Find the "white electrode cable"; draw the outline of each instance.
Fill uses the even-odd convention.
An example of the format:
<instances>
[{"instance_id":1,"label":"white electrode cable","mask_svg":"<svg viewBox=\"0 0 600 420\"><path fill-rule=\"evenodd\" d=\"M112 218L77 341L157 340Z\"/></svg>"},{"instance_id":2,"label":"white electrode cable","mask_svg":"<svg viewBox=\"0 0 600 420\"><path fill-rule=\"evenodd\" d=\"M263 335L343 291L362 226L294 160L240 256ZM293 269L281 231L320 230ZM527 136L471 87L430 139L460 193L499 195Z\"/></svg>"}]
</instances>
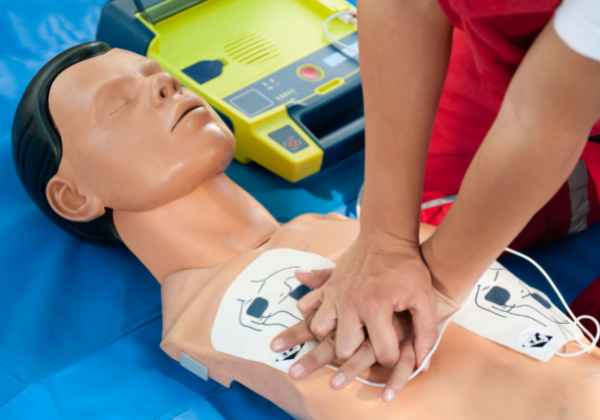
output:
<instances>
[{"instance_id":1,"label":"white electrode cable","mask_svg":"<svg viewBox=\"0 0 600 420\"><path fill-rule=\"evenodd\" d=\"M567 304L562 295L546 271L535 261L526 255L506 247L505 251L522 258L529 262L540 271L549 283L557 295L559 299L574 322L574 329L578 326L588 337L591 341L589 344L582 343L577 336L576 332L573 334L579 344L583 347L582 350L572 353L562 353L556 352L555 354L562 357L575 357L590 351L594 348L600 339L600 323L594 318L588 315L575 316ZM408 380L409 381L416 377L428 363L437 349L444 333L447 327L454 318L466 305L465 302L457 311L448 317L444 323L436 341L433 347L426 357L423 362L413 373ZM579 322L583 319L589 319L596 325L596 336L593 335ZM370 386L383 388L387 385L384 383L377 383L368 381L357 376L354 380ZM330 365L325 366L331 369L337 371L337 367Z\"/></svg>"},{"instance_id":2,"label":"white electrode cable","mask_svg":"<svg viewBox=\"0 0 600 420\"><path fill-rule=\"evenodd\" d=\"M352 47L343 43L332 36L328 29L330 22L334 19L338 18L342 18L345 16L350 16L349 22L356 22L356 10L346 10L344 11L338 12L331 15L324 21L323 27L323 31L328 39L343 53L354 59L354 55L346 53L344 50L345 49L358 53L358 49Z\"/></svg>"}]
</instances>

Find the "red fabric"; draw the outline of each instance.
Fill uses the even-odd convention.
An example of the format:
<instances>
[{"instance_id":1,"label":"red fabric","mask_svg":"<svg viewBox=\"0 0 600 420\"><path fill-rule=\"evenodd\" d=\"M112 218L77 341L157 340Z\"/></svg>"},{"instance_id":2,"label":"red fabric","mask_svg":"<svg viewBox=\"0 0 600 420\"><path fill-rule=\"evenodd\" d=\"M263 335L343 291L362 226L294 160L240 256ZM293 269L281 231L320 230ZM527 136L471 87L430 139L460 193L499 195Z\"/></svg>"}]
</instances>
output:
<instances>
[{"instance_id":1,"label":"red fabric","mask_svg":"<svg viewBox=\"0 0 600 420\"><path fill-rule=\"evenodd\" d=\"M457 193L470 163L497 115L503 98L511 79L533 41L551 18L561 0L438 0L441 7L455 28L451 59L447 77L437 113L426 165L423 202L450 196ZM513 244L518 249L557 239L567 234L571 215L568 186L566 182L548 204L535 215ZM588 226L600 220L600 208L596 186L600 178L600 148L588 144L582 157L588 166L589 175L588 192L590 199ZM421 221L438 225L450 209L450 204L435 208L422 211ZM593 129L590 135L600 135L600 122Z\"/></svg>"},{"instance_id":2,"label":"red fabric","mask_svg":"<svg viewBox=\"0 0 600 420\"><path fill-rule=\"evenodd\" d=\"M445 204L433 207L428 208L421 211L421 222L437 226L441 223L450 209L453 203L451 202Z\"/></svg>"},{"instance_id":3,"label":"red fabric","mask_svg":"<svg viewBox=\"0 0 600 420\"><path fill-rule=\"evenodd\" d=\"M590 212L587 219L587 225L591 226L600 221L600 202L597 189L597 184L600 179L600 148L598 144L594 143L588 143L581 158L585 161L588 168L588 196L590 204Z\"/></svg>"},{"instance_id":4,"label":"red fabric","mask_svg":"<svg viewBox=\"0 0 600 420\"><path fill-rule=\"evenodd\" d=\"M453 25L464 32L467 36L482 86L490 91L501 101L511 79L526 53L539 33L551 18L561 0L511 0L437 0Z\"/></svg>"},{"instance_id":5,"label":"red fabric","mask_svg":"<svg viewBox=\"0 0 600 420\"><path fill-rule=\"evenodd\" d=\"M576 316L585 315L589 315L600 321L600 277L598 277L574 300L570 306L571 309ZM593 334L595 333L595 326L590 320L582 320L582 323L585 328ZM600 347L600 343L596 344Z\"/></svg>"},{"instance_id":6,"label":"red fabric","mask_svg":"<svg viewBox=\"0 0 600 420\"><path fill-rule=\"evenodd\" d=\"M435 120L425 171L423 202L452 195L457 193L465 173L474 155L490 127L498 111L500 102L494 100L489 91L481 88L479 84L471 82L477 75L469 47L463 32L455 31L452 54L448 73ZM476 102L473 98L480 98Z\"/></svg>"}]
</instances>

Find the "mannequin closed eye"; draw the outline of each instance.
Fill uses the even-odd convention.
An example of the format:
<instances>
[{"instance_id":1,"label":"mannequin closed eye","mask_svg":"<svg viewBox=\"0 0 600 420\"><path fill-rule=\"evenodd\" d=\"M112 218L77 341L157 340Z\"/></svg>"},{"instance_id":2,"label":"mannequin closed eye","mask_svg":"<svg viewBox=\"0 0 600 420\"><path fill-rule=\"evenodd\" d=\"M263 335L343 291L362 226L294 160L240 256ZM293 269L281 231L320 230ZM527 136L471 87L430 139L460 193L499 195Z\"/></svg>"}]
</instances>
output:
<instances>
[{"instance_id":1,"label":"mannequin closed eye","mask_svg":"<svg viewBox=\"0 0 600 420\"><path fill-rule=\"evenodd\" d=\"M135 100L139 90L140 84L144 78L127 76L128 77L121 77L106 84L101 87L98 92L98 96L94 100L94 106L93 115L98 115L100 120L115 114L128 104Z\"/></svg>"},{"instance_id":2,"label":"mannequin closed eye","mask_svg":"<svg viewBox=\"0 0 600 420\"><path fill-rule=\"evenodd\" d=\"M122 97L119 97L111 101L107 107L107 115L109 116L113 115L118 112L122 109L129 103L128 100Z\"/></svg>"}]
</instances>

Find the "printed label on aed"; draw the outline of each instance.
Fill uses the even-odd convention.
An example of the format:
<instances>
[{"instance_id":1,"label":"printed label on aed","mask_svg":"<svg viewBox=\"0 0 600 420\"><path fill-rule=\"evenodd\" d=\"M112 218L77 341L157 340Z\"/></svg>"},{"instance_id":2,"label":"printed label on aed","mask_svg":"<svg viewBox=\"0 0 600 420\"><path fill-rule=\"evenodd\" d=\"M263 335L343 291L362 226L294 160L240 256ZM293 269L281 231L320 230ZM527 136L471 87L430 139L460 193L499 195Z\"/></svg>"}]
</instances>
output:
<instances>
[{"instance_id":1,"label":"printed label on aed","mask_svg":"<svg viewBox=\"0 0 600 420\"><path fill-rule=\"evenodd\" d=\"M480 279L467 301L464 308L454 319L455 323L483 337L504 345L542 361L548 361L558 349L570 341L583 337L582 333L566 315L556 307L544 293L527 285L496 261Z\"/></svg>"},{"instance_id":2,"label":"printed label on aed","mask_svg":"<svg viewBox=\"0 0 600 420\"><path fill-rule=\"evenodd\" d=\"M295 278L294 273L297 269L311 270L326 269L335 267L334 263L318 255L286 248L266 251L250 264L230 285L221 302L211 333L211 341L214 348L219 352L266 364L287 373L293 363L315 347L317 342L309 342L280 353L274 353L270 348L270 343L279 333L304 319L297 308L297 301L311 290Z\"/></svg>"}]
</instances>

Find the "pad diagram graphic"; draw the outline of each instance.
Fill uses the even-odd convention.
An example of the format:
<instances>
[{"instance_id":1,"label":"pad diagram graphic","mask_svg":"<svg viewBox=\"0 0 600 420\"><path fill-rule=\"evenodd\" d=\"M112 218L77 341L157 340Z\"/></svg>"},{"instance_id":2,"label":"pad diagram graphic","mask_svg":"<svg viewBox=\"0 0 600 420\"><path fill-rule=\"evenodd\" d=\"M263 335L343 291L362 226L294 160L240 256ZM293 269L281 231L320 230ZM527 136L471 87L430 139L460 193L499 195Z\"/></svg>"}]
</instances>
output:
<instances>
[{"instance_id":1,"label":"pad diagram graphic","mask_svg":"<svg viewBox=\"0 0 600 420\"><path fill-rule=\"evenodd\" d=\"M502 318L507 318L511 316L518 316L528 318L543 327L547 327L550 323L563 325L567 325L571 322L560 310L553 305L547 297L537 290L530 288L527 284L520 280L517 281L521 289L512 287L512 294L507 288L503 287L504 282L499 280L503 271L508 272L505 268L491 268L487 271L495 272L490 282L491 276L484 276L481 281L477 284L475 301L478 307Z\"/></svg>"},{"instance_id":2,"label":"pad diagram graphic","mask_svg":"<svg viewBox=\"0 0 600 420\"><path fill-rule=\"evenodd\" d=\"M246 359L263 363L286 372L294 362L315 347L316 342L309 342L280 353L273 353L270 349L270 343L274 337L284 330L303 320L302 316L297 307L297 301L311 290L295 278L294 273L297 269L311 270L333 268L335 264L319 255L290 249L282 248L265 252L250 264L230 285L221 302L211 333L211 339L213 346L217 351Z\"/></svg>"},{"instance_id":3,"label":"pad diagram graphic","mask_svg":"<svg viewBox=\"0 0 600 420\"><path fill-rule=\"evenodd\" d=\"M456 317L454 322L463 327L491 340L507 346L542 361L548 361L558 349L571 340L582 337L582 333L565 314L556 307L544 293L529 286L511 273L496 261L482 277L467 300L465 308Z\"/></svg>"},{"instance_id":4,"label":"pad diagram graphic","mask_svg":"<svg viewBox=\"0 0 600 420\"><path fill-rule=\"evenodd\" d=\"M294 311L288 310L290 303L296 305L298 300L310 291L308 287L298 282L294 275L295 270L301 267L296 265L278 270L261 279L254 279L249 281L256 285L256 291L250 290L247 296L242 295L237 299L240 303L239 320L241 326L259 331L271 326L279 326L286 329L303 319Z\"/></svg>"}]
</instances>

